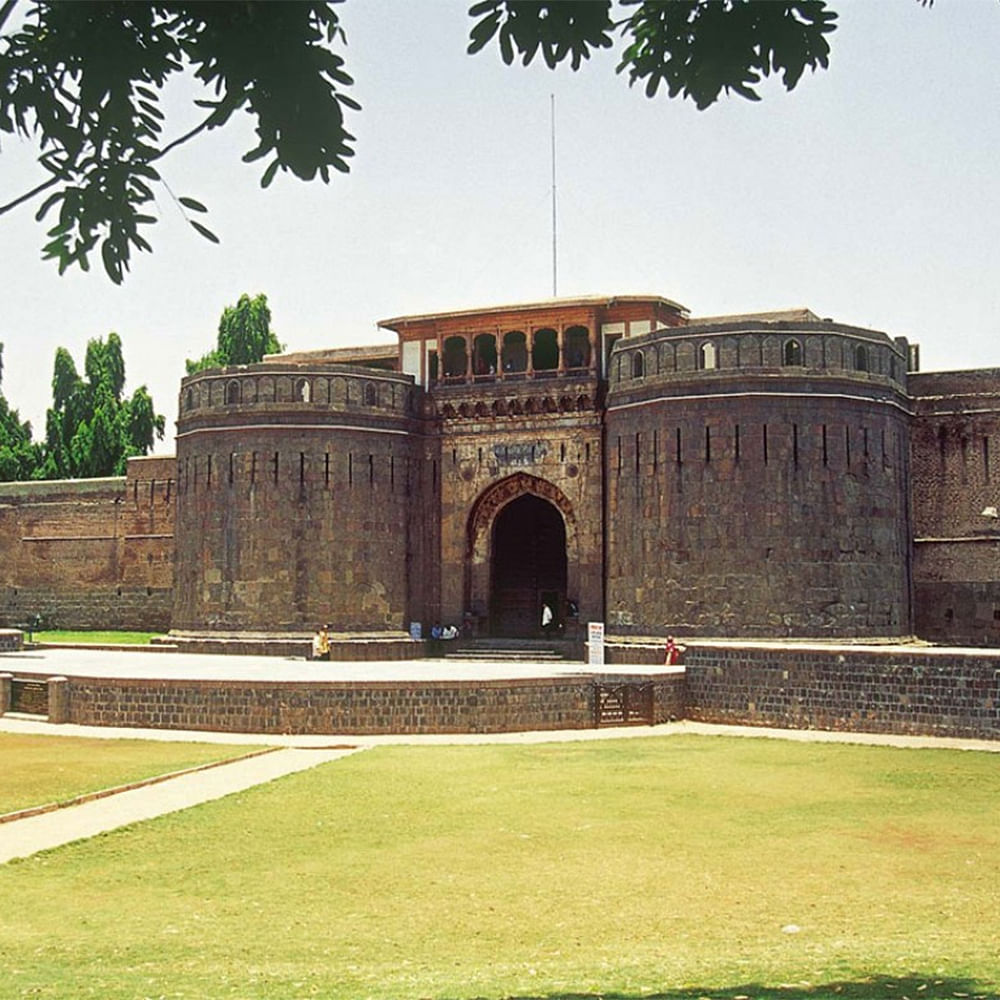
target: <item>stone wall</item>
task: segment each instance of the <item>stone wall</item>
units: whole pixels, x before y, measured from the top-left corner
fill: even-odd
[[[425,486],[426,468],[419,458],[411,380],[407,376],[332,366],[284,371],[265,365],[193,375],[182,383],[177,442],[177,504],[176,585],[172,624],[179,630],[311,631],[327,621],[340,631],[405,630],[414,613],[418,583],[424,579],[420,550],[411,547],[411,532]]]
[[[854,647],[813,647],[805,645],[724,646],[701,643],[689,648],[685,657],[687,717],[698,721],[774,727],[994,739],[1000,738],[1000,655],[957,649]]]
[[[168,630],[172,597],[174,506],[173,459],[154,457],[130,459],[126,477],[92,480],[0,483],[0,625],[26,625],[34,615],[42,615],[44,627]]]
[[[23,645],[24,635],[22,631],[15,629],[0,629],[0,652],[6,652],[19,651],[23,649]]]
[[[691,372],[655,362],[665,341],[675,356],[697,353],[709,342],[705,335],[670,332],[644,336],[637,345],[619,341],[606,418],[607,622],[610,631],[625,634],[826,637],[902,636],[911,633],[908,411],[900,385],[901,363],[887,338],[871,333],[869,365],[881,364],[888,370],[843,371],[849,356],[835,337],[827,345],[828,369],[780,364],[783,337],[773,334],[718,335],[713,369]],[[650,357],[633,367],[619,360],[639,350]]]
[[[287,683],[70,678],[66,686],[68,707],[66,720],[77,724],[262,733],[313,733],[342,734],[494,732],[591,728],[594,724],[594,681],[602,678],[581,675],[558,678],[482,681],[420,681],[405,683]],[[656,722],[680,717],[683,700],[683,675],[636,678],[653,681]]]
[[[466,611],[471,611],[484,629],[489,627],[494,519],[509,501],[527,493],[541,497],[557,508],[566,528],[567,579],[565,596],[577,604],[580,620],[601,618],[603,606],[602,463],[601,417],[597,405],[598,386],[595,378],[564,377],[474,386],[438,387],[432,396],[439,425],[440,498],[429,519],[440,523],[440,621],[460,623]]]
[[[912,457],[911,486],[914,528],[914,584],[917,634],[935,641],[982,646],[1000,646],[1000,520],[996,515],[1000,497],[1000,369],[913,375],[909,381],[915,412],[911,437]]]

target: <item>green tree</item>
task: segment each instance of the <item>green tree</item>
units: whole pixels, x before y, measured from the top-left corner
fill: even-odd
[[[235,306],[226,306],[220,320],[216,347],[198,360],[186,360],[186,370],[189,375],[208,368],[239,364],[250,364],[260,362],[265,354],[281,352],[284,348],[271,329],[271,315],[265,293],[252,298],[243,293]]]
[[[40,449],[33,443],[30,423],[21,421],[17,410],[10,408],[1,390],[0,393],[0,481],[30,480],[40,460]],[[0,387],[2,387],[3,365],[3,344],[0,342]]]
[[[152,400],[145,386],[138,387],[130,399],[124,399],[125,368],[120,337],[112,332],[106,339],[93,339],[88,342],[85,359],[85,378],[80,376],[69,352],[62,347],[56,350],[52,380],[53,406],[48,410],[44,459],[36,474],[38,478],[89,478],[124,474],[127,458],[148,453],[157,438],[163,439],[166,418],[155,413]]]
[[[773,72],[780,73],[786,89],[794,89],[806,68],[827,68],[830,48],[826,35],[835,30],[836,14],[821,0],[619,0],[479,0],[468,13],[478,20],[472,28],[469,52],[480,52],[495,36],[504,62],[511,64],[518,55],[526,66],[539,52],[550,69],[569,58],[575,71],[593,50],[613,47],[616,32],[624,42],[616,72],[627,74],[630,86],[643,81],[646,95],[653,98],[663,83],[669,96],[690,97],[701,110],[709,107],[725,90],[755,101],[760,99],[754,87]]]
[[[248,162],[268,158],[260,183],[266,188],[280,168],[306,180],[329,179],[330,168],[345,172],[353,138],[344,126],[344,108],[359,108],[342,90],[352,83],[333,47],[343,36],[333,2],[118,2],[86,0],[29,3],[22,18],[14,19],[17,0],[0,0],[0,74],[0,131],[36,140],[44,179],[36,187],[0,207],[2,213],[48,192],[35,217],[53,219],[43,256],[57,261],[60,273],[73,264],[87,270],[91,253],[99,246],[104,269],[114,282],[121,283],[133,251],[151,249],[144,234],[155,221],[153,185],[160,181],[159,162],[168,152],[204,131],[225,125],[241,109],[255,118],[257,143],[242,158]],[[196,127],[167,141],[160,94],[172,76],[191,72],[214,98],[195,101],[203,113]],[[192,197],[176,199],[184,213],[203,214],[205,207]],[[194,229],[210,240],[219,241],[201,222],[187,216]]]
[[[243,109],[255,119],[257,142],[242,156],[245,162],[267,159],[260,183],[266,188],[280,169],[305,180],[329,180],[330,169],[347,172],[354,139],[345,126],[345,111],[360,107],[344,90],[353,84],[336,49],[346,41],[337,9],[339,1],[125,2],[121,0],[32,0],[21,18],[13,17],[19,0],[0,0],[0,130],[36,141],[43,179],[31,190],[0,206],[0,214],[46,194],[35,217],[49,220],[44,256],[57,262],[61,273],[74,264],[87,270],[91,253],[99,246],[104,269],[114,282],[122,282],[134,250],[149,251],[148,227],[156,222],[153,187],[161,181],[161,159],[173,149],[207,130],[224,126]],[[538,52],[551,68],[569,59],[574,70],[595,50],[622,44],[618,69],[652,97],[663,84],[669,96],[684,95],[704,109],[728,91],[756,101],[760,78],[778,72],[787,88],[796,86],[805,68],[826,68],[836,15],[823,0],[483,0],[472,5],[469,52],[481,52],[495,37],[504,61],[530,63]],[[204,85],[211,97],[195,101],[203,115],[197,126],[168,140],[160,93],[174,76],[189,73]],[[196,232],[217,243],[217,237],[198,220],[206,206],[190,196],[174,199]]]

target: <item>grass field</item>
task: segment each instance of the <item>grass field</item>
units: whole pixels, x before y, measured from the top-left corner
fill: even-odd
[[[136,645],[144,645],[149,643],[152,637],[162,633],[150,632],[83,630],[43,630],[32,632],[33,642],[45,643],[97,644],[102,645],[113,644]]]
[[[0,733],[0,814],[55,802],[61,802],[83,794],[219,760],[233,758],[259,748],[212,744],[93,739]]]
[[[1000,756],[985,753],[895,749],[713,737],[681,736],[575,744],[376,749],[206,805],[0,868],[0,997],[457,998],[584,998],[686,1000],[697,998],[908,997],[997,996],[1000,983]]]

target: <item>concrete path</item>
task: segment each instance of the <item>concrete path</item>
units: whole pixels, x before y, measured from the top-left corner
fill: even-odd
[[[195,771],[142,787],[34,816],[0,824],[0,864],[140,821],[180,810],[234,793],[356,752],[357,748],[300,749],[286,748],[210,768]]]

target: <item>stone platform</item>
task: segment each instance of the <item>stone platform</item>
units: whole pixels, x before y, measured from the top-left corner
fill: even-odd
[[[0,655],[0,677],[37,682],[56,678],[62,721],[85,725],[287,734],[487,733],[590,728],[597,724],[597,686],[653,685],[649,722],[665,722],[683,716],[684,670],[629,665],[588,668],[579,662],[511,663],[453,659],[310,662],[298,657],[193,654],[168,651],[156,653],[71,649],[39,649]]]

